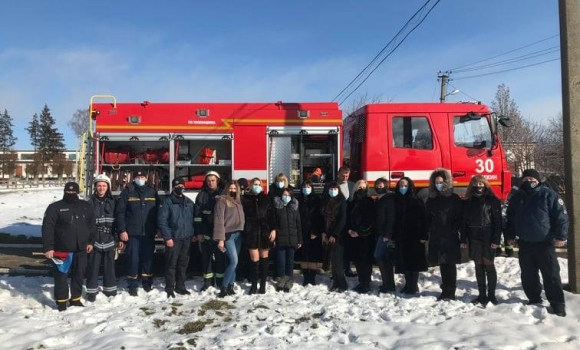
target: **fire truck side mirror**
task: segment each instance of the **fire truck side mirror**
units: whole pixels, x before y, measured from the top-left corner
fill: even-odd
[[[513,121],[508,117],[504,116],[499,116],[498,119],[499,124],[503,126],[504,127],[513,127],[514,125]]]

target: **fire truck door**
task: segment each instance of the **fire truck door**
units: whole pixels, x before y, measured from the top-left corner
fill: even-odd
[[[269,127],[267,131],[269,136],[268,143],[268,181],[272,183],[276,175],[283,172],[289,179],[290,185],[296,187],[305,180],[310,179],[320,183],[335,178],[340,158],[340,129],[336,127],[321,127],[294,126],[290,127]]]
[[[440,167],[442,161],[440,147],[436,140],[431,122],[428,116],[396,114],[390,114],[389,119],[390,133],[389,131],[390,178],[390,184],[393,188],[399,179],[404,176],[411,178],[414,181],[417,188],[428,187],[429,177],[434,168]]]

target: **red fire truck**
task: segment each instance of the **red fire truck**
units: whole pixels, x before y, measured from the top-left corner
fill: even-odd
[[[351,166],[351,179],[356,180],[361,178],[372,182],[381,177],[388,179],[391,187],[395,187],[396,183],[401,177],[406,176],[414,180],[421,196],[426,196],[430,175],[435,168],[443,167],[451,171],[455,188],[458,193],[464,192],[472,176],[483,175],[489,182],[498,197],[505,200],[511,188],[511,173],[508,169],[506,157],[497,133],[498,124],[509,127],[509,119],[495,116],[487,106],[477,103],[387,103],[385,104],[370,104],[362,107],[344,120],[343,150],[343,164]]]
[[[133,103],[117,103],[116,98],[110,95],[96,95],[91,98],[89,109],[91,127],[85,152],[84,185],[88,192],[95,174],[105,173],[112,178],[112,192],[116,196],[131,179],[132,170],[137,167],[146,168],[149,172],[148,180],[162,195],[171,192],[171,179],[183,176],[187,193],[194,195],[202,186],[206,172],[212,170],[221,174],[221,180],[259,177],[265,185],[272,182],[277,173],[289,175],[290,185],[297,185],[315,171],[323,174],[322,178],[334,178],[341,160],[342,115],[336,103],[197,103],[159,103],[146,101]],[[107,101],[97,103],[97,99]]]

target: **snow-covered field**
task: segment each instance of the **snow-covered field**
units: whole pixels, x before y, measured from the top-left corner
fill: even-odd
[[[523,305],[525,297],[521,289],[517,259],[497,258],[496,263],[499,281],[497,294],[500,305],[481,308],[468,303],[477,294],[473,265],[469,263],[458,266],[458,301],[436,302],[440,280],[438,268],[423,274],[420,280],[421,294],[415,297],[406,297],[399,294],[376,294],[360,295],[350,291],[342,294],[329,293],[326,286],[330,282],[327,276],[319,277],[320,285],[306,288],[296,284],[291,293],[277,293],[271,286],[265,295],[247,296],[248,284],[237,285],[238,294],[217,301],[215,288],[199,294],[201,279],[189,280],[186,285],[194,294],[167,300],[163,287],[163,279],[155,279],[155,289],[147,294],[141,290],[138,297],[128,296],[123,279],[119,280],[120,294],[110,299],[99,293],[95,303],[87,303],[85,308],[73,307],[62,313],[56,312],[52,292],[52,279],[48,277],[18,277],[0,276],[0,348],[7,349],[306,349],[556,349],[580,349],[579,329],[580,297],[566,292],[568,317],[562,318],[548,314],[544,307]],[[60,191],[39,191],[25,195],[0,195],[2,206],[1,226],[6,227],[25,216],[36,226],[47,204],[60,196]],[[563,281],[567,282],[567,260],[560,259]],[[375,273],[373,277],[376,289],[379,276]],[[294,276],[297,284],[302,281],[301,276]],[[357,283],[354,277],[349,281],[352,287]],[[398,280],[398,289],[403,282]]]

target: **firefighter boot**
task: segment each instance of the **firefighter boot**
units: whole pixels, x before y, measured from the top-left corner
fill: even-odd
[[[210,287],[212,286],[212,278],[204,278],[204,283],[201,289],[200,288],[200,292],[204,292],[205,291]]]

